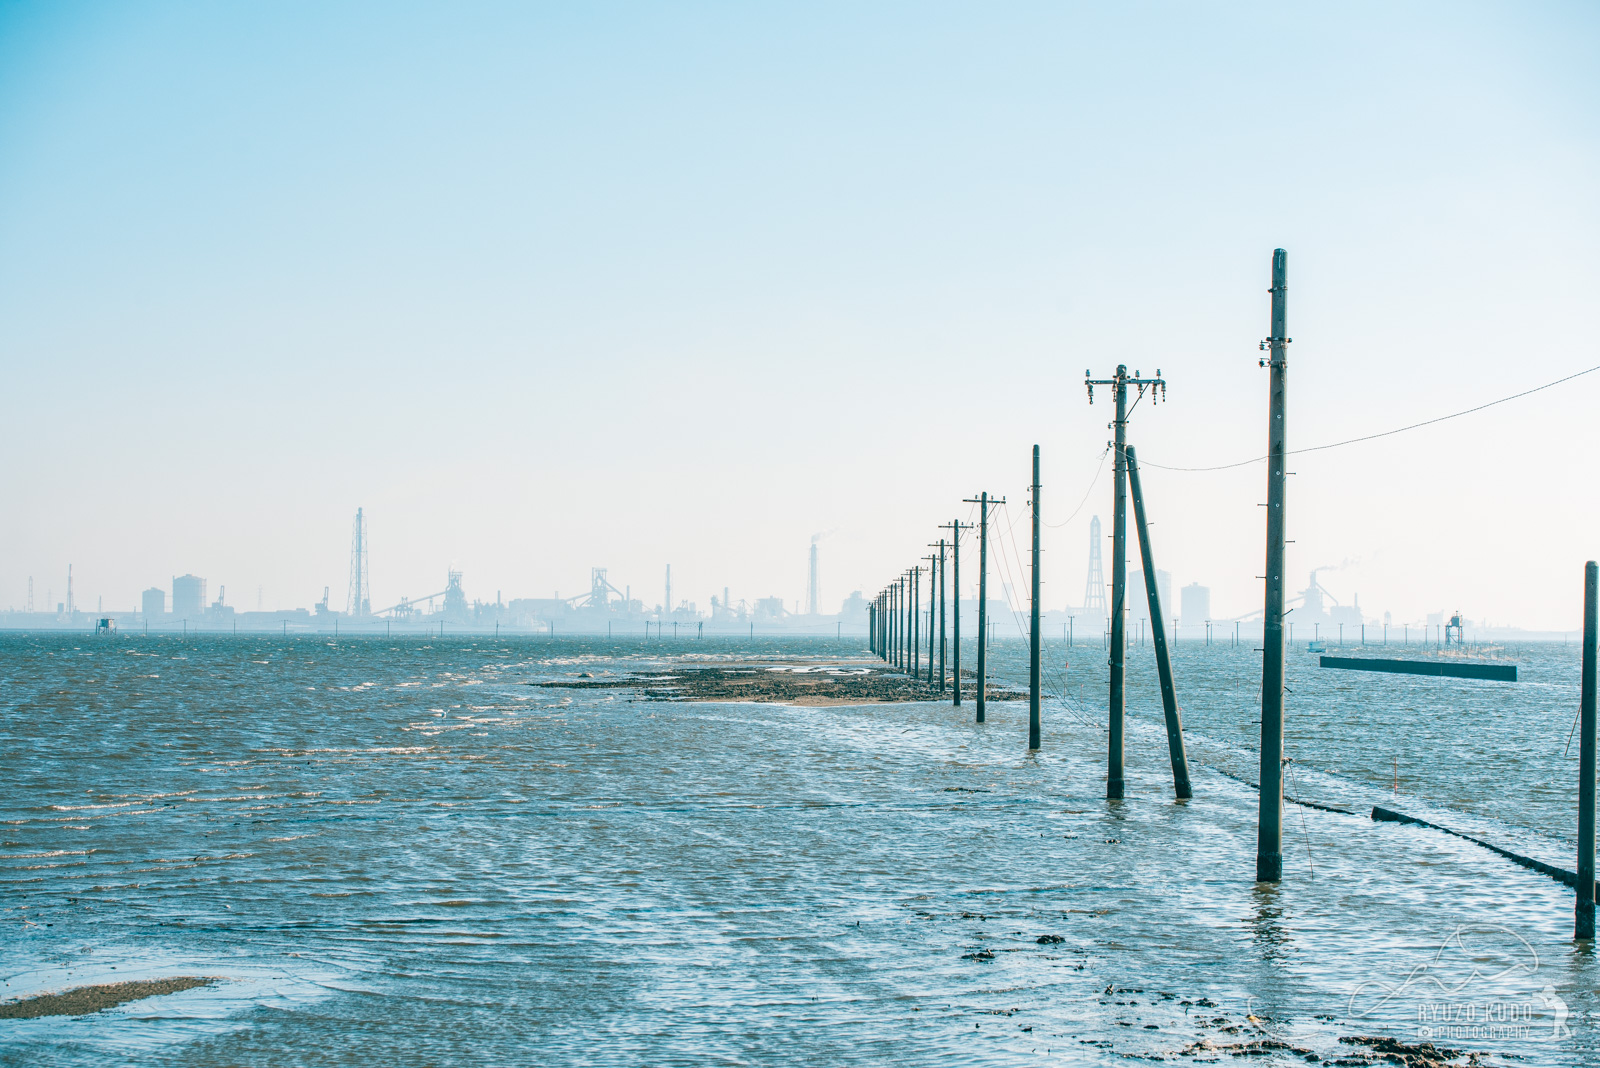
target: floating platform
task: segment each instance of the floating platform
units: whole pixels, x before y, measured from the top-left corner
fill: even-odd
[[[1446,677],[1515,682],[1518,677],[1516,664],[1505,665],[1459,662],[1444,660],[1408,660],[1362,657],[1345,657],[1322,655],[1319,666],[1326,668]]]

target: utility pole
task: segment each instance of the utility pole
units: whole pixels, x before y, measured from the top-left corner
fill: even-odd
[[[975,499],[967,499],[962,503],[975,503],[980,505],[980,520],[978,526],[980,536],[978,629],[976,685],[976,722],[983,723],[986,717],[986,668],[988,633],[986,581],[987,583],[987,518],[990,504],[1005,504],[1004,497],[992,501],[986,491]]]
[[[944,592],[944,543],[942,538],[938,543],[929,543],[928,547],[940,550],[925,557],[930,561],[929,576],[930,581],[929,598],[929,685],[936,688],[936,692],[942,693],[944,683],[945,643]],[[934,664],[937,658],[937,670]]]
[[[922,584],[922,563],[910,570],[910,600],[905,604],[910,618],[910,677],[917,678],[922,667],[922,605],[918,599],[917,587]]]
[[[1192,797],[1180,711],[1177,705],[1171,663],[1166,641],[1159,587],[1153,561],[1153,553],[1139,477],[1135,447],[1129,446],[1126,450],[1128,473],[1141,549],[1141,557],[1162,694],[1168,743],[1176,796],[1182,800]],[[1174,619],[1174,632],[1178,625]]]
[[[899,650],[901,623],[899,616],[901,578],[897,578],[890,586],[890,612],[891,618],[890,641],[890,662],[894,667],[899,667]]]
[[[1109,445],[1114,449],[1113,592],[1110,616],[1109,655],[1109,719],[1107,799],[1121,799],[1124,795],[1124,749],[1125,675],[1126,526],[1127,488],[1125,447],[1128,410],[1127,395],[1130,383],[1136,387],[1140,400],[1150,388],[1153,402],[1164,394],[1165,384],[1158,367],[1156,378],[1144,381],[1137,370],[1130,380],[1125,365],[1118,365],[1113,378],[1094,381],[1085,371],[1089,402],[1093,404],[1093,390],[1096,385],[1113,387],[1115,400],[1114,439]]]
[[[961,646],[959,550],[961,531],[972,529],[972,525],[953,520],[950,524],[943,525],[942,529],[952,530],[950,541],[952,560],[952,586],[953,592],[952,673],[953,706],[960,707],[962,686],[960,663]]]
[[[1030,695],[1029,750],[1038,750],[1041,745],[1041,658],[1040,605],[1041,589],[1040,566],[1040,451],[1037,443],[1033,448],[1033,475],[1030,500],[1032,520],[1030,642]]]
[[[1286,502],[1285,497],[1287,353],[1286,314],[1286,251],[1278,248],[1273,255],[1271,293],[1271,334],[1260,346],[1270,354],[1260,364],[1270,367],[1269,404],[1269,434],[1263,660],[1257,874],[1258,882],[1282,881],[1282,777],[1284,693],[1284,647],[1283,624]]]
[[[1595,850],[1597,711],[1597,632],[1600,628],[1600,613],[1596,613],[1599,597],[1600,569],[1593,560],[1585,564],[1584,629],[1580,678],[1580,712],[1581,724],[1579,804],[1575,939],[1593,939],[1595,935]]]
[[[938,692],[942,694],[946,683],[947,642],[948,628],[946,610],[946,539],[940,538],[939,545],[939,656]]]

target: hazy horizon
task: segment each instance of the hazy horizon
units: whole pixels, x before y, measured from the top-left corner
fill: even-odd
[[[353,512],[369,516],[374,606],[439,590],[450,567],[481,600],[579,594],[596,565],[652,605],[671,563],[675,598],[805,598],[807,545],[820,532],[822,606],[875,591],[912,563],[980,490],[1005,495],[1022,546],[1031,445],[1043,447],[1046,607],[1081,600],[1091,515],[1109,525],[1108,394],[1087,405],[1081,378],[1126,365],[1169,380],[1166,403],[1138,406],[1129,435],[1144,462],[1158,568],[1208,587],[1219,619],[1260,607],[1263,465],[1192,474],[1153,467],[1229,465],[1264,452],[1266,373],[1257,367],[1272,249],[1288,249],[1291,449],[1339,441],[1463,410],[1594,366],[1599,237],[1595,9],[1581,5],[1136,6],[689,8],[150,6],[12,5],[0,10],[0,321],[10,380],[0,544],[0,607],[63,600],[69,563],[78,604],[131,608],[142,590],[193,572],[243,611],[343,602]],[[1288,495],[1291,590],[1315,567],[1331,593],[1400,622],[1443,610],[1526,629],[1575,630],[1600,514],[1588,468],[1598,373],[1497,408],[1390,438],[1297,457]]]

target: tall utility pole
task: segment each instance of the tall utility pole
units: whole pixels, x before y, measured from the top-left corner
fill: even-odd
[[[1165,383],[1158,367],[1156,379],[1144,380],[1136,370],[1131,380],[1124,365],[1118,365],[1114,376],[1107,380],[1092,380],[1085,371],[1089,402],[1093,404],[1093,388],[1097,385],[1113,387],[1115,399],[1114,440],[1109,445],[1114,449],[1113,592],[1110,609],[1109,670],[1109,726],[1107,799],[1121,799],[1124,795],[1125,635],[1127,474],[1125,454],[1128,386],[1133,384],[1141,400],[1147,387],[1151,390],[1153,401],[1164,392]]]
[[[1597,715],[1597,632],[1600,628],[1600,587],[1600,570],[1594,560],[1585,564],[1584,631],[1580,672],[1580,714],[1581,722],[1577,876],[1575,915],[1575,939],[1593,939],[1595,935],[1595,842]]]
[[[992,502],[987,492],[983,492],[978,499],[967,499],[962,503],[975,503],[980,505],[980,521],[978,525],[980,537],[978,629],[976,684],[976,722],[983,723],[986,717],[986,660],[988,637],[987,602],[986,584],[987,580],[987,519],[990,503],[1005,504],[1004,497]]]
[[[947,642],[948,628],[946,609],[946,542],[942,537],[939,542],[939,666],[937,692],[942,694],[946,683]]]
[[[943,553],[929,553],[922,559],[928,561],[928,686],[934,686],[933,676],[934,670],[933,664],[934,654],[942,637],[939,633],[939,597],[941,593],[942,572],[939,566]],[[944,660],[939,659],[939,686],[944,686]],[[941,548],[941,545],[929,543],[927,548]]]
[[[1273,253],[1271,295],[1271,334],[1260,346],[1270,354],[1260,363],[1270,367],[1266,553],[1264,608],[1264,652],[1261,695],[1260,804],[1258,827],[1257,881],[1278,882],[1282,876],[1282,783],[1284,663],[1285,650],[1283,628],[1285,541],[1287,343],[1286,322],[1286,251],[1279,248]]]
[[[944,525],[940,528],[953,531],[949,540],[952,562],[953,616],[952,623],[952,675],[953,705],[959,707],[961,703],[961,681],[960,658],[961,647],[959,550],[961,531],[973,529],[971,524],[963,524],[958,520],[954,520],[949,524]]]
[[[922,673],[922,610],[921,595],[917,591],[918,585],[922,585],[922,564],[918,564],[910,570],[910,599],[906,605],[910,615],[910,677],[915,678]]]
[[[1040,603],[1041,591],[1040,568],[1040,451],[1037,443],[1033,448],[1033,473],[1031,496],[1032,525],[1030,643],[1030,695],[1029,750],[1038,750],[1041,745],[1041,658]]]
[[[900,579],[897,578],[889,587],[889,632],[888,661],[893,665],[898,666],[899,658],[899,645],[901,626],[901,621],[899,617],[900,593]]]

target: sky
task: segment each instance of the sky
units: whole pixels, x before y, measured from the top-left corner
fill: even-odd
[[[1371,434],[1457,411],[1599,365],[1600,9],[1580,3],[683,4],[29,3],[0,2],[0,443],[0,607],[61,600],[70,563],[79,605],[131,609],[142,589],[194,572],[241,609],[343,604],[354,510],[369,517],[375,603],[442,590],[449,567],[480,600],[580,594],[594,565],[653,605],[671,564],[675,599],[803,597],[808,544],[818,533],[824,607],[890,582],[983,490],[1008,497],[999,524],[1024,549],[1031,446],[1041,445],[1044,605],[1082,602],[1091,515],[1111,516],[1106,394],[1087,404],[1082,375],[1161,368],[1168,397],[1135,410],[1129,436],[1146,463],[1195,467],[1246,461],[1265,452],[1267,373],[1258,366],[1273,248],[1288,250],[1291,448]],[[1315,567],[1332,595],[1399,622],[1447,609],[1496,625],[1575,629],[1585,560],[1600,555],[1594,468],[1600,372],[1509,404],[1402,435],[1297,457],[1288,492],[1291,590]],[[1218,472],[1144,471],[1157,567],[1209,587],[1218,619],[1260,609],[1265,465]]]

